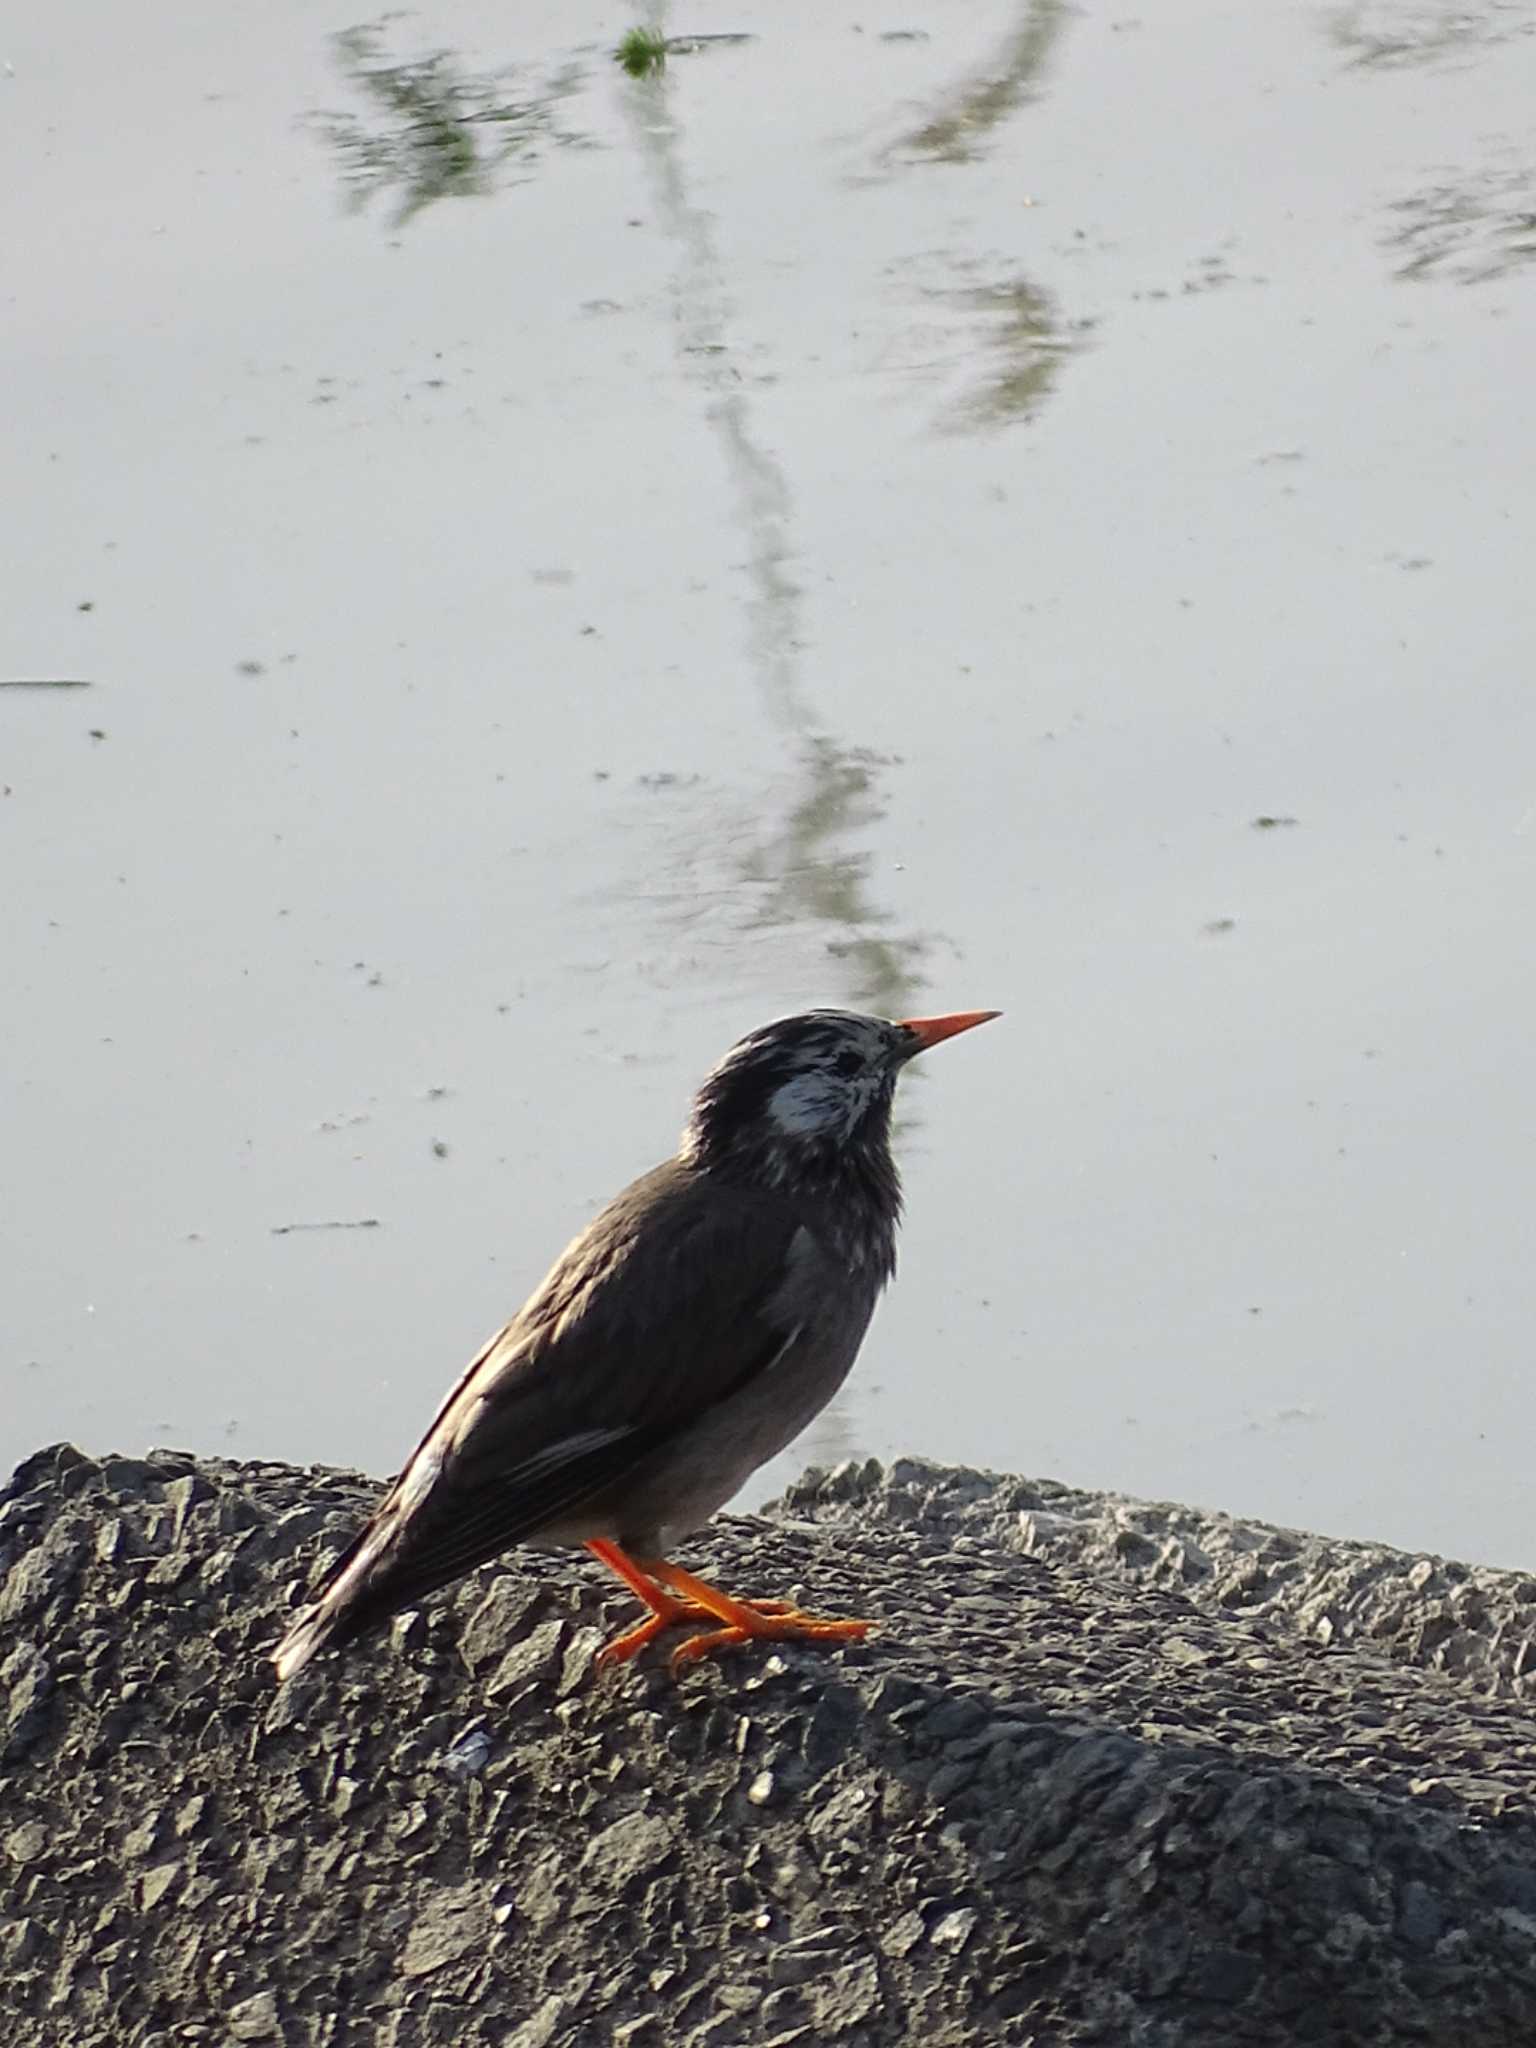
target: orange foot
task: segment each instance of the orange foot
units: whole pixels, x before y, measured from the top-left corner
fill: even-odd
[[[597,1654],[598,1669],[607,1669],[629,1660],[667,1628],[684,1623],[704,1623],[708,1626],[685,1640],[672,1654],[669,1666],[674,1676],[692,1662],[754,1640],[834,1642],[863,1639],[873,1624],[863,1619],[826,1619],[811,1615],[782,1600],[741,1602],[664,1559],[634,1560],[615,1544],[597,1538],[586,1546],[636,1594],[650,1611],[647,1618],[615,1638]]]

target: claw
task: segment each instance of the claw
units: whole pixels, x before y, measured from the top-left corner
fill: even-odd
[[[629,1661],[672,1624],[672,1617],[661,1614],[654,1614],[614,1638],[598,1650],[594,1658],[594,1668],[599,1672],[607,1671]]]
[[[598,1672],[607,1671],[629,1661],[665,1631],[682,1623],[712,1623],[716,1618],[694,1603],[674,1600],[662,1593],[666,1606],[658,1606],[644,1619],[623,1632],[597,1651],[593,1665]]]

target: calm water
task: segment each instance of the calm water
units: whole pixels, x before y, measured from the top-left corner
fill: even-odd
[[[54,1438],[394,1467],[464,1359],[603,1198],[670,1148],[692,1084],[728,1041],[769,1015],[823,1001],[901,1012],[1000,1005],[1007,1020],[938,1054],[906,1098],[904,1267],[852,1384],[790,1462],[911,1449],[1532,1567],[1536,913],[1535,579],[1536,37],[1527,5],[1231,8],[1194,0],[1116,19],[1055,5],[783,6],[706,24],[761,31],[629,81],[609,58],[616,18],[586,7],[432,6],[375,28],[315,0],[245,11],[80,0],[65,31],[42,9],[11,21],[0,80],[6,413],[0,680],[82,679],[89,688],[0,688],[0,937],[4,998],[0,1463]]]

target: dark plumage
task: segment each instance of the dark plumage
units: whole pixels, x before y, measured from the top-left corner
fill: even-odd
[[[775,1603],[740,1603],[668,1563],[670,1544],[707,1520],[755,1470],[791,1442],[843,1383],[894,1263],[900,1189],[889,1145],[891,1105],[899,1069],[919,1050],[997,1014],[982,1012],[903,1023],[823,1009],[765,1025],[732,1048],[701,1085],[676,1156],[632,1184],[569,1246],[527,1304],[472,1362],[375,1513],[299,1614],[273,1655],[280,1678],[299,1670],[320,1648],[350,1641],[514,1544],[585,1544],[638,1593],[651,1615],[602,1653],[609,1660],[629,1655],[674,1621],[704,1621],[709,1630],[684,1644],[673,1662],[756,1635],[847,1638],[868,1624],[819,1621]]]

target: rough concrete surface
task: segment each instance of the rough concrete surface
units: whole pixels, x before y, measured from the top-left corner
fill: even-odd
[[[878,1616],[881,1633],[845,1652],[747,1653],[671,1681],[661,1660],[595,1679],[591,1651],[631,1610],[623,1591],[579,1557],[515,1553],[385,1635],[276,1688],[263,1658],[288,1610],[376,1492],[359,1476],[163,1453],[95,1461],[61,1445],[30,1459],[0,1495],[0,2043],[166,2048],[182,2042],[656,2048],[1103,2043],[1145,2048],[1528,2044],[1536,2039],[1536,1738],[1526,1670],[1536,1582],[916,1461],[810,1478],[767,1518],[724,1518],[686,1557],[742,1593],[803,1590],[816,1609]]]

